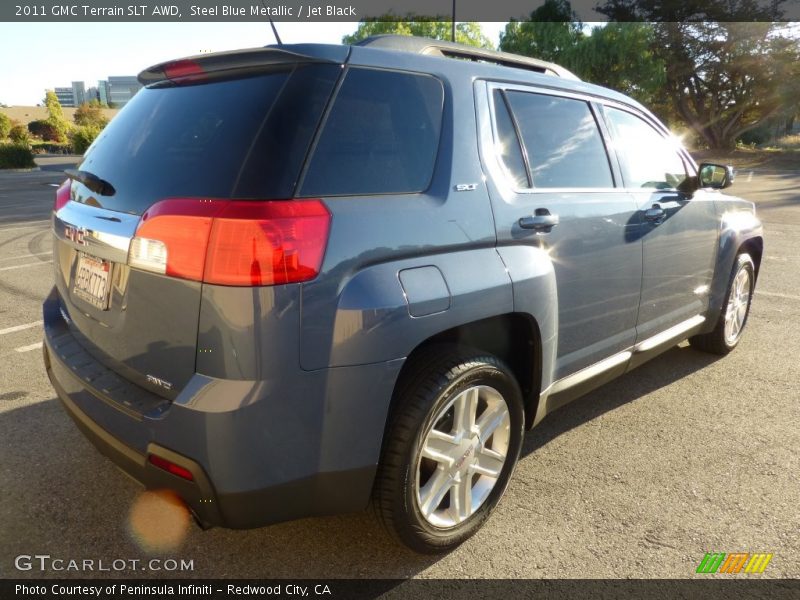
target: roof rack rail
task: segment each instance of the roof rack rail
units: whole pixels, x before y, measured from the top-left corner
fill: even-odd
[[[581,80],[569,70],[550,62],[515,54],[479,48],[457,43],[421,37],[389,34],[371,36],[354,44],[359,46],[391,50],[395,50],[435,56],[484,62],[558,76],[566,79]]]

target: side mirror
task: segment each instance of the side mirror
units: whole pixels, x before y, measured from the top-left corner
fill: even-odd
[[[711,163],[701,163],[699,166],[699,177],[700,187],[706,187],[714,189],[722,189],[732,186],[735,177],[735,173],[733,167],[729,165],[722,165]]]

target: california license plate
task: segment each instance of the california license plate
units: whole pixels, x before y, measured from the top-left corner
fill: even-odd
[[[73,295],[102,310],[107,310],[109,305],[109,285],[111,266],[110,262],[83,253],[79,253],[75,278],[73,284]]]

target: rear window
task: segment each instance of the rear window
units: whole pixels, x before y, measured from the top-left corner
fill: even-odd
[[[443,88],[440,81],[430,76],[352,67],[347,74],[324,126],[302,185],[301,196],[356,195],[394,193],[411,193],[424,191],[430,183],[438,148],[443,108]]]
[[[140,214],[155,202],[168,197],[198,197],[279,199],[291,197],[310,143],[340,71],[336,65],[308,65],[237,79],[141,90],[108,126],[88,152],[81,168],[109,182],[116,190],[115,195],[80,198],[112,210]]]

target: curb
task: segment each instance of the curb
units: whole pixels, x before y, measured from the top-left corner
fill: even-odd
[[[41,168],[37,166],[38,167],[30,168],[8,169],[0,169],[0,174],[5,173],[24,173],[41,171]]]

